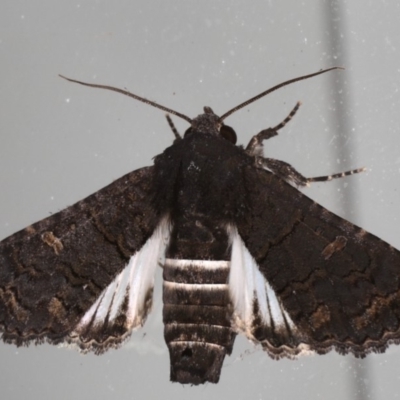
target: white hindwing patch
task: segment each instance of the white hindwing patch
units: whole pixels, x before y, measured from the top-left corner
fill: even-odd
[[[154,278],[157,265],[163,263],[164,259],[165,251],[169,238],[169,223],[164,219],[141,249],[132,256],[128,264],[106,289],[105,288],[97,300],[86,313],[76,327],[75,332],[79,334],[80,331],[84,331],[89,325],[97,327],[106,324],[110,326],[122,312],[126,315],[126,319],[125,327],[127,332],[140,325],[143,325],[145,319],[150,308],[149,301],[149,294],[151,294],[154,284]],[[123,303],[127,304],[127,309],[122,310]]]
[[[229,281],[230,294],[232,299],[237,327],[242,331],[250,338],[252,338],[253,322],[257,316],[254,313],[254,305],[257,301],[260,316],[263,324],[275,330],[279,330],[286,329],[287,324],[291,329],[295,329],[295,325],[288,314],[282,306],[274,291],[260,272],[256,262],[249,252],[239,235],[236,228],[229,228],[230,237],[232,242],[231,267]]]

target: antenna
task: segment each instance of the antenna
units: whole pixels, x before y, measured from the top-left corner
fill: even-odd
[[[68,81],[80,84],[86,86],[96,88],[109,90],[114,91],[133,98],[147,104],[160,109],[183,119],[190,123],[193,121],[190,118],[183,114],[164,106],[160,105],[155,102],[149,100],[134,94],[128,91],[107,85],[91,84],[76,80],[68,78],[62,75],[58,75],[62,78]]]
[[[306,79],[325,73],[332,70],[339,69],[345,69],[342,67],[332,67],[328,69],[322,70],[318,72],[302,76],[292,79],[286,81],[275,86],[244,102],[235,107],[224,114],[219,118],[220,123],[221,122],[233,113],[265,96],[274,91],[290,84]]]

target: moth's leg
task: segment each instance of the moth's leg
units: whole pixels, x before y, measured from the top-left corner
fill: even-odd
[[[268,169],[280,177],[288,182],[293,183],[298,186],[309,186],[311,182],[318,182],[331,181],[329,180],[340,178],[365,171],[367,168],[360,168],[347,171],[335,174],[324,176],[314,177],[308,178],[304,176],[300,173],[293,167],[289,164],[280,160],[272,159],[271,158],[257,157],[256,159],[256,163],[258,167]]]
[[[178,131],[177,130],[171,118],[168,114],[166,114],[166,118],[170,127],[173,132],[176,139],[177,140],[181,140],[182,138]]]
[[[271,138],[278,135],[278,131],[282,128],[291,120],[298,110],[301,104],[299,101],[295,106],[286,118],[280,123],[276,126],[272,128],[265,129],[259,132],[257,135],[253,136],[246,148],[247,153],[253,156],[261,156],[263,147],[263,141]]]

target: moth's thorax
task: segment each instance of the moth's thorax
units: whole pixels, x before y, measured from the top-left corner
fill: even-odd
[[[204,133],[219,135],[220,129],[222,125],[219,116],[215,115],[210,107],[204,107],[204,114],[201,114],[192,120],[192,130],[197,132]]]

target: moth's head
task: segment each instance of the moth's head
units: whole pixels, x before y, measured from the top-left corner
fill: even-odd
[[[186,130],[185,136],[190,133],[195,132],[200,133],[211,134],[222,137],[227,140],[233,144],[236,144],[237,137],[235,131],[230,127],[226,125],[222,122],[220,117],[216,115],[210,107],[204,106],[204,113],[191,120],[191,127]]]

